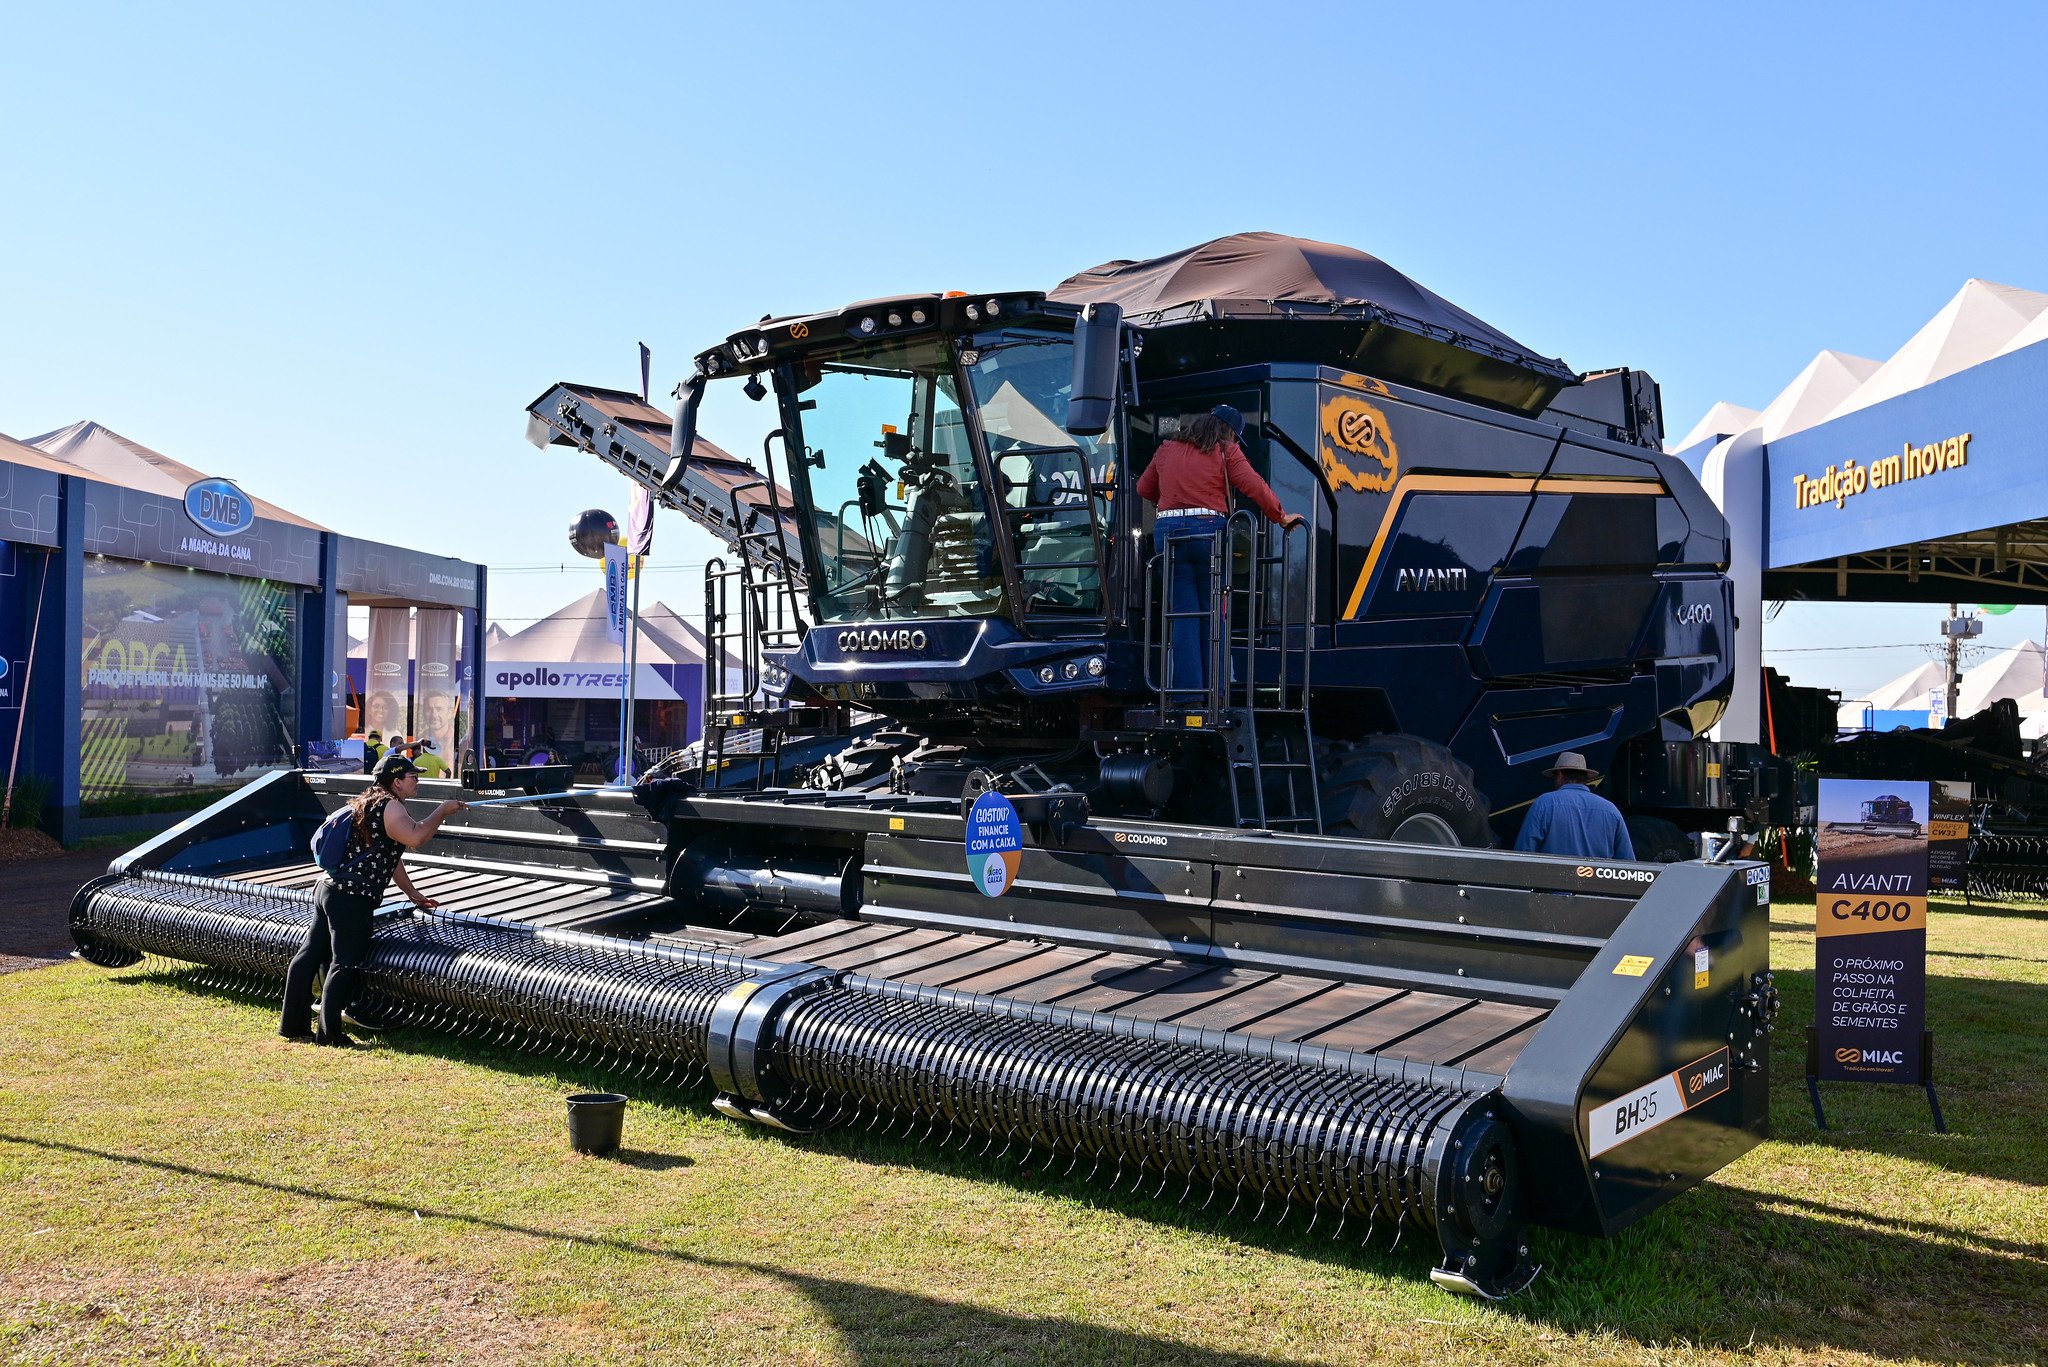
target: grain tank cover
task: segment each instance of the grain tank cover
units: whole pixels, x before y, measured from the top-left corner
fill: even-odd
[[[1578,378],[1561,360],[1542,356],[1371,255],[1357,249],[1269,232],[1248,232],[1227,236],[1156,259],[1111,261],[1063,281],[1048,297],[1065,303],[1117,302],[1134,325],[1147,329],[1193,327],[1198,336],[1174,336],[1173,347],[1190,351],[1198,364],[1230,363],[1239,323],[1262,325],[1255,349],[1273,360],[1277,341],[1286,359],[1331,364],[1532,414],[1542,411],[1562,388]]]

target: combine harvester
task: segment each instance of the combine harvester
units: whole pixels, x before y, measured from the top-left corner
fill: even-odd
[[[453,1028],[710,1081],[721,1112],[790,1131],[885,1117],[937,1142],[957,1136],[1247,1214],[1298,1208],[1332,1228],[1421,1227],[1441,1242],[1440,1282],[1477,1295],[1506,1295],[1534,1276],[1528,1226],[1612,1235],[1740,1155],[1768,1133],[1768,871],[1758,864],[1589,862],[1491,851],[1564,748],[1640,771],[1711,722],[1727,689],[1725,527],[1688,472],[1658,450],[1654,385],[1626,371],[1581,379],[1358,252],[1254,234],[1151,263],[1115,263],[1042,293],[904,297],[756,325],[701,356],[673,425],[631,395],[559,385],[531,408],[535,434],[595,453],[735,545],[707,585],[711,668],[703,758],[658,768],[634,790],[562,789],[562,771],[482,771],[427,795],[514,794],[453,819],[409,866],[442,913],[390,916],[376,935],[363,1022]],[[72,925],[83,956],[111,967],[154,953],[274,987],[310,916],[310,834],[363,778],[275,773],[126,857],[77,896]],[[1205,610],[1168,613],[1135,469],[1175,420],[1226,401],[1247,414],[1251,455],[1308,528],[1288,536],[1237,517],[1213,545]],[[779,408],[761,471],[701,446],[693,431],[704,384],[729,377]],[[1197,689],[1165,688],[1162,620],[1206,622],[1209,669]],[[1699,825],[1741,808],[1741,784],[1727,784]]]

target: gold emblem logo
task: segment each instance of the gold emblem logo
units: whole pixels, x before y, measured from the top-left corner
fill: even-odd
[[[1322,464],[1331,488],[1385,493],[1392,489],[1399,468],[1398,451],[1383,411],[1352,392],[1331,392],[1322,406]]]
[[[1835,1050],[1835,1061],[1839,1064],[1853,1064],[1861,1062],[1862,1056],[1862,1050],[1857,1047],[1843,1047]]]
[[[789,333],[792,338],[797,339],[807,338],[810,333],[807,323],[797,322],[789,325]]]

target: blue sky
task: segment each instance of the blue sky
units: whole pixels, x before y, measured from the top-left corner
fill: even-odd
[[[516,627],[598,582],[565,546],[570,515],[590,504],[625,512],[624,482],[574,454],[536,452],[521,440],[523,406],[557,378],[633,385],[637,341],[654,347],[657,391],[672,386],[694,351],[758,317],[913,289],[1044,287],[1085,266],[1258,227],[1363,246],[1532,346],[1584,369],[1627,363],[1658,376],[1674,431],[1721,397],[1760,406],[1822,346],[1886,356],[1971,276],[2048,290],[2048,180],[2040,175],[2041,111],[2030,64],[2048,30],[2040,7],[1094,5],[1009,6],[9,6],[0,149],[11,204],[0,224],[0,431],[26,437],[86,417],[341,529],[492,563],[494,612]],[[1913,666],[1926,639],[1940,612],[1924,607],[1786,615],[1770,641],[1798,679],[1860,689]],[[652,588],[687,611],[709,541],[667,523]],[[767,412],[730,393],[707,406],[706,433],[734,450],[756,450]],[[2042,632],[2031,609],[1993,623],[1992,644]]]

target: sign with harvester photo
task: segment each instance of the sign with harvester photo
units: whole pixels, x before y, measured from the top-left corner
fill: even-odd
[[[1925,1085],[1933,1105],[1925,1014],[1931,784],[1921,781],[1822,778],[1819,785],[1816,884],[1815,1021],[1807,1071],[1817,1119],[1825,1126],[1816,1080]],[[1936,1128],[1943,1127],[1936,1104]]]

